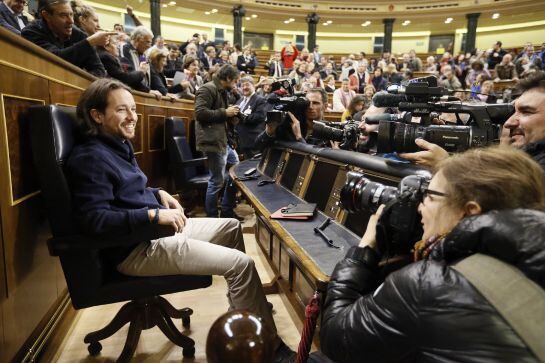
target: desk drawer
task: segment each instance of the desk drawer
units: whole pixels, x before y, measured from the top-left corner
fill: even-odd
[[[316,286],[313,286],[298,267],[296,265],[293,270],[293,291],[298,301],[304,309],[304,308],[311,298],[316,290]]]
[[[273,269],[278,273],[280,273],[280,254],[281,242],[279,238],[275,235],[273,235],[272,242],[272,250],[271,248],[272,254],[272,261]]]
[[[260,217],[256,215],[256,227],[255,236],[258,243],[261,247],[265,253],[268,259],[271,259],[271,242],[272,234],[267,226]]]
[[[287,282],[291,281],[290,280],[291,275],[290,270],[290,259],[289,255],[287,251],[284,247],[285,246],[281,245],[280,252],[280,274],[283,279]]]

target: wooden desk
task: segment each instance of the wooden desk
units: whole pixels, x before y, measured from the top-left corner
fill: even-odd
[[[383,158],[342,150],[324,149],[301,143],[280,143],[268,150],[260,161],[252,160],[245,161],[232,168],[230,172],[237,186],[256,211],[256,240],[277,276],[277,285],[288,298],[301,318],[304,319],[304,308],[314,291],[325,292],[329,278],[337,262],[343,258],[350,247],[357,244],[366,226],[370,214],[364,213],[348,215],[340,206],[340,192],[346,181],[346,173],[350,170],[364,172],[367,178],[389,185],[397,186],[402,177],[422,171],[422,169],[411,165],[395,166],[388,165]],[[312,221],[291,221],[270,219],[270,214],[287,204],[302,201],[316,203],[318,211]],[[235,179],[249,169],[257,166],[262,179],[275,179],[276,183],[258,187],[256,181],[241,181]],[[319,236],[314,234],[313,227],[318,226],[327,216],[334,220],[324,232],[342,248],[338,249],[329,247]]]

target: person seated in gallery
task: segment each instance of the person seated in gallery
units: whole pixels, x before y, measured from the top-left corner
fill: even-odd
[[[94,47],[99,46],[104,46],[108,43],[110,36],[117,33],[111,32],[99,31],[89,36],[74,25],[73,12],[69,0],[40,0],[39,5],[39,10],[41,18],[31,23],[22,30],[21,35],[26,39],[52,53],[77,66],[98,77],[102,77],[106,76],[106,72],[102,64]]]
[[[187,56],[183,63],[183,73],[180,78],[180,86],[182,87],[177,90],[177,97],[185,99],[195,100],[195,95],[198,89],[203,86],[204,82],[203,78],[199,74],[199,61],[196,57]]]
[[[247,47],[245,47],[242,55],[238,56],[236,64],[239,71],[243,71],[248,74],[253,74],[256,66],[256,59],[252,54],[251,48]]]
[[[153,34],[150,30],[143,26],[138,26],[131,33],[129,42],[125,44],[121,50],[121,63],[127,71],[132,71],[139,70],[145,72],[145,76],[142,81],[142,86],[137,87],[140,90],[149,90],[151,83],[151,72],[145,52],[150,48],[152,44]]]
[[[163,96],[169,96],[174,98],[176,97],[175,93],[179,92],[181,88],[180,84],[176,85],[168,86],[164,72],[164,68],[166,64],[167,52],[159,49],[153,49],[149,55],[150,75],[151,73],[150,86],[151,90],[159,92]]]
[[[6,0],[0,3],[0,25],[15,34],[20,35],[22,30],[29,24],[28,18],[23,14],[24,6],[26,2],[25,0]]]
[[[147,92],[150,90],[143,87],[142,81],[147,73],[148,63],[142,65],[146,68],[141,68],[137,70],[125,71],[123,68],[119,58],[118,36],[111,36],[109,42],[104,46],[97,46],[97,52],[101,61],[110,77],[117,79],[136,90]]]

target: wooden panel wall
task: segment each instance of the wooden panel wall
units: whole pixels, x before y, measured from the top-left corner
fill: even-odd
[[[28,122],[25,111],[29,106],[53,104],[75,106],[80,96],[93,77],[20,38],[15,37],[0,28],[0,130],[0,221],[1,225],[0,244],[0,362],[20,360],[42,331],[67,293],[65,281],[58,259],[49,255],[46,243],[51,234],[40,194],[39,184],[33,166],[28,131]],[[169,116],[181,116],[190,121],[193,117],[193,103],[184,101],[158,101],[153,97],[140,93],[135,93],[139,121],[134,142],[135,154],[141,167],[148,177],[149,185],[167,187],[167,156],[164,139],[164,119]]]

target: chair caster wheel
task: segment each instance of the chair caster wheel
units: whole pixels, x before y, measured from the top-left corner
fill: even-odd
[[[102,350],[102,346],[100,342],[91,342],[88,347],[88,351],[91,356],[95,356],[99,354],[100,354],[101,350]]]
[[[193,358],[195,354],[195,348],[194,346],[192,347],[187,347],[183,349],[183,357],[189,358]]]
[[[190,327],[190,317],[183,317],[182,320],[182,326],[187,329]]]

